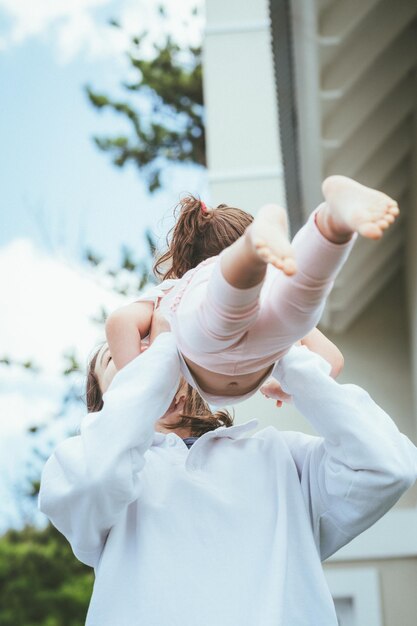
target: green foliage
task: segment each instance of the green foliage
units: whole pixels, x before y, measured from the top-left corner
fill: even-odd
[[[34,373],[39,373],[40,369],[38,365],[31,360],[21,361],[16,360],[7,355],[3,355],[5,356],[0,357],[0,365],[5,365],[9,366],[14,365],[18,365],[24,369],[29,370]]]
[[[82,368],[75,353],[71,349],[71,351],[66,352],[63,356],[65,360],[65,367],[63,373],[64,376],[68,376],[73,373],[82,371]]]
[[[50,525],[43,530],[27,527],[21,531],[10,531],[0,539],[0,625],[5,626],[83,626],[92,590],[93,580],[93,571],[76,560],[68,543],[61,534]]]
[[[114,98],[99,92],[90,86],[86,86],[86,93],[92,105],[99,110],[108,109],[118,114],[127,122],[131,131],[129,135],[103,136],[93,138],[100,150],[111,154],[115,166],[122,167],[128,162],[135,163],[152,193],[161,186],[161,171],[166,162],[206,165],[202,77],[201,46],[181,47],[168,35],[162,45],[153,44],[153,56],[149,59],[145,53],[146,33],[132,38],[128,56],[130,69],[135,78],[131,82],[121,82],[122,91],[127,95],[127,99]],[[111,25],[120,29],[118,22],[112,21]]]
[[[115,292],[124,295],[131,295],[134,297],[145,288],[148,283],[155,281],[151,274],[150,259],[154,260],[156,249],[156,245],[152,234],[147,230],[145,234],[145,239],[147,246],[148,254],[145,258],[137,259],[131,249],[126,246],[122,247],[120,261],[116,267],[107,265],[102,258],[93,251],[89,249],[85,252],[84,258],[93,270],[98,270],[112,280],[111,289]],[[103,325],[107,317],[108,313],[103,307],[93,319],[98,324]]]

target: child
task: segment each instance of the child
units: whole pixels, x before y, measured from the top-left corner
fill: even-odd
[[[160,303],[161,310],[169,319],[178,344],[184,377],[210,404],[223,405],[241,401],[253,395],[273,372],[274,365],[293,344],[309,333],[319,321],[328,294],[353,245],[356,233],[371,239],[379,239],[399,213],[397,203],[384,194],[341,176],[332,176],[323,182],[324,201],[290,243],[288,239],[286,212],[276,205],[264,205],[242,234],[229,227],[227,219],[223,222],[225,237],[217,236],[217,254],[225,248],[219,256],[210,258],[205,253],[205,260],[193,270],[176,275],[174,265],[164,278],[178,277],[182,280],[162,284],[158,290],[110,316],[106,326],[107,338],[116,368],[120,369],[139,354],[141,338],[148,335],[154,307]],[[176,236],[163,260],[188,257],[190,245],[195,246],[196,235],[190,210],[183,238]],[[216,221],[219,208],[228,213],[223,204],[211,212],[200,202],[200,215],[194,213],[194,222]],[[204,248],[206,236],[202,228],[199,244]]]

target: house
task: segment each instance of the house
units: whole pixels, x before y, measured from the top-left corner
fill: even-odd
[[[398,199],[402,216],[381,242],[360,240],[332,290],[321,324],[322,330],[340,347],[345,356],[345,370],[340,380],[359,383],[392,415],[400,429],[416,443],[417,321],[417,1],[409,0],[269,0],[237,1],[206,0],[206,28],[204,50],[204,84],[207,109],[207,140],[211,205],[226,202],[254,212],[264,202],[274,201],[287,206],[293,233],[321,200],[321,180],[331,173],[347,174]],[[417,488],[411,489],[388,515],[328,561],[325,568],[342,626],[415,626],[417,611]],[[236,409],[238,421],[261,414],[263,425],[273,423],[280,428],[312,432],[308,424],[289,407],[278,409],[258,395]]]

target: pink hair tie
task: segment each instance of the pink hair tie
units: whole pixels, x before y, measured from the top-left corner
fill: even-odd
[[[208,210],[206,204],[202,201],[200,199],[201,211],[203,214],[207,214],[208,212]]]

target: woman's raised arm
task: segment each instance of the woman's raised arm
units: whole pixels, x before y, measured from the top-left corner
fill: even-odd
[[[104,405],[101,411],[89,414],[82,421],[80,435],[68,439],[60,444],[47,462],[42,475],[39,503],[39,507],[68,539],[76,556],[88,565],[95,566],[109,531],[121,512],[139,496],[141,487],[141,471],[145,463],[145,454],[153,440],[155,423],[169,408],[180,382],[180,364],[175,342],[171,333],[165,332],[157,337],[149,349],[117,373],[104,397]]]
[[[317,545],[323,559],[329,556],[374,523],[391,508],[403,493],[413,484],[417,477],[417,449],[407,437],[400,432],[391,418],[372,399],[367,392],[358,386],[350,384],[340,385],[329,376],[330,365],[320,357],[304,347],[294,347],[280,361],[274,372],[284,391],[291,394],[295,405],[321,437],[313,437],[298,433],[283,433],[297,467],[303,494],[310,517]]]

